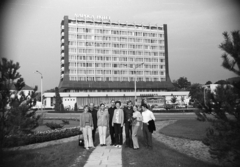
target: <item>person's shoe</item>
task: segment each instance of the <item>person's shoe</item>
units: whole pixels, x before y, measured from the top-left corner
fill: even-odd
[[[89,148],[87,147],[84,149],[89,150]]]
[[[118,147],[120,145],[115,145],[115,147]]]
[[[118,148],[122,148],[122,146],[120,145],[118,145]]]
[[[103,145],[104,144],[100,144],[101,148]]]
[[[108,146],[105,144],[103,144],[103,146]]]

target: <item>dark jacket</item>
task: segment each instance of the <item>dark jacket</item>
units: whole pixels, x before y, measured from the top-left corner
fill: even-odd
[[[148,122],[148,128],[151,133],[153,133],[153,131],[156,131],[155,122],[156,121],[152,120]]]
[[[109,124],[111,125],[112,124],[112,120],[114,113],[115,108],[116,109],[115,105],[113,108],[112,106],[108,109],[109,117]]]
[[[123,111],[124,111],[124,123],[126,123],[131,117],[132,119],[133,113],[133,108],[131,107],[132,108],[125,107]]]
[[[93,110],[89,109],[89,111],[92,115],[93,122],[94,128],[97,128],[97,111],[94,107]]]

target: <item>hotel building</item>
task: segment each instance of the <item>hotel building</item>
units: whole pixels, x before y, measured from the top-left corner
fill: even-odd
[[[166,92],[173,87],[169,75],[168,46],[167,25],[152,25],[111,21],[109,17],[98,17],[82,15],[76,15],[72,19],[65,15],[61,23],[61,77],[59,87],[63,101],[70,104],[76,103],[81,106],[90,102],[97,104],[101,102],[108,102],[112,99],[127,100],[134,100],[134,82],[136,78],[137,97],[139,102],[142,95],[155,94],[160,95],[172,93]]]

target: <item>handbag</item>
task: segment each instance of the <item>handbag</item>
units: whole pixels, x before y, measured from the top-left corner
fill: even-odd
[[[79,146],[84,146],[84,143],[83,134],[79,134],[78,143]]]

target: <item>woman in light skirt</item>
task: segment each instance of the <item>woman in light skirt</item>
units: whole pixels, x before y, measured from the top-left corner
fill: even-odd
[[[133,114],[132,118],[133,116],[132,129],[132,137],[133,145],[133,149],[139,149],[138,138],[137,134],[138,132],[139,127],[142,120],[142,116],[140,112],[138,110],[138,106],[134,105],[136,106],[133,106],[133,110],[134,110]]]

